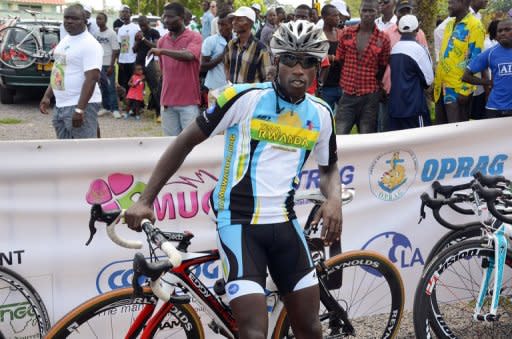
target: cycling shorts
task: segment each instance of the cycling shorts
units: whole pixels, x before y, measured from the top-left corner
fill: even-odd
[[[264,294],[267,272],[267,267],[275,284],[282,295],[318,284],[318,280],[302,229],[296,219],[288,222],[273,224],[239,224],[219,226],[218,231],[218,246],[222,262],[223,273],[226,280],[226,289],[229,301],[246,294],[260,293]]]

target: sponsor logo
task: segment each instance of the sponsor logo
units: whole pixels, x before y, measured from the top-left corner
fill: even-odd
[[[180,176],[166,184],[154,202],[154,209],[157,220],[161,221],[165,219],[169,219],[173,220],[179,217],[185,219],[193,218],[199,214],[209,215],[210,207],[209,202],[213,187],[217,181],[217,177],[205,170],[198,169],[192,177]],[[134,176],[130,174],[120,173],[109,174],[107,180],[101,179],[96,179],[92,182],[86,195],[86,201],[90,204],[101,204],[103,209],[107,211],[126,209],[130,207],[140,196],[146,186],[145,182],[135,181]]]
[[[377,249],[384,254],[387,248],[387,256],[390,260],[392,262],[402,269],[410,268],[417,265],[424,265],[424,261],[423,256],[419,248],[413,247],[411,242],[405,234],[390,231],[378,234],[373,237],[362,246],[362,249]]]
[[[236,294],[239,290],[240,289],[238,284],[234,283],[232,283],[228,288],[228,292],[231,296],[232,295]]]
[[[474,256],[477,255],[480,250],[481,249],[474,248],[476,249],[469,249],[465,251],[457,253],[457,254],[450,257],[441,264],[439,265],[437,270],[436,272],[439,277],[449,266],[462,259],[469,258]]]
[[[484,174],[497,175],[503,174],[505,161],[508,160],[508,155],[504,154],[498,154],[493,156],[489,155],[482,155],[477,157],[467,156],[463,156],[455,158],[429,159],[424,163],[421,175],[421,180],[424,182],[428,182],[436,180],[443,180],[449,178],[461,178],[470,177],[475,173],[480,171]]]
[[[391,336],[393,329],[396,325],[398,320],[398,310],[392,310],[391,318],[390,318],[385,332],[382,338],[391,338]]]
[[[498,72],[500,76],[511,76],[512,74],[512,63],[499,63],[498,66]]]
[[[0,327],[8,326],[9,330],[14,335],[13,338],[39,338],[38,329],[39,322],[36,315],[29,302],[25,301],[26,302],[12,303],[5,303],[0,306]]]
[[[300,189],[310,189],[319,187],[320,179],[320,171],[317,169],[313,169],[309,170],[302,170],[296,182]],[[347,165],[340,168],[339,172],[341,184],[348,185],[354,181],[355,171],[355,167],[352,165]]]
[[[14,250],[6,252],[0,252],[0,266],[4,266],[16,264],[22,264],[22,254],[26,251],[22,249],[20,250]]]
[[[195,277],[193,273],[190,273],[189,276],[193,283],[199,290],[204,297],[207,298],[211,296],[211,294],[207,287],[204,286],[196,276]]]
[[[415,154],[410,151],[404,150],[397,150],[384,153],[375,158],[370,167],[369,172],[370,187],[373,194],[379,199],[386,201],[393,201],[402,198],[413,183],[415,179],[417,171],[417,160]]]

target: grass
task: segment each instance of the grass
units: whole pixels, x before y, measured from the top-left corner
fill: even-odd
[[[23,120],[14,118],[2,118],[4,119],[0,119],[0,124],[9,125],[19,124],[23,122]]]

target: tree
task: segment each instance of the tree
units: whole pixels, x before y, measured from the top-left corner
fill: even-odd
[[[495,12],[499,12],[506,13],[511,9],[512,9],[512,0],[495,0],[491,2],[489,2],[488,9]]]
[[[426,36],[429,46],[434,47],[434,37],[433,35],[436,24],[438,12],[437,11],[438,7],[438,3],[446,0],[417,0],[416,8],[415,13],[421,26],[421,28],[424,32]]]

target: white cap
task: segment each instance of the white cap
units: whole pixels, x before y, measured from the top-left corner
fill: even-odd
[[[413,15],[406,15],[402,17],[401,17],[398,24],[398,28],[401,33],[410,33],[415,31],[418,29],[419,25],[418,19]]]
[[[350,14],[348,12],[347,6],[344,0],[332,0],[330,4],[336,7],[340,13],[341,14],[346,17],[350,18]]]
[[[251,5],[251,9],[252,8],[256,10],[261,11],[261,6],[257,3],[255,3]]]
[[[246,17],[254,23],[256,18],[256,15],[253,9],[250,8],[245,6],[243,6],[239,8],[233,13],[229,15],[231,16],[240,17]]]
[[[92,7],[89,5],[88,4],[84,4],[83,7],[84,10],[90,13],[92,13]]]
[[[124,4],[122,4],[119,9],[119,11],[122,11],[126,9],[131,10],[129,6]]]

